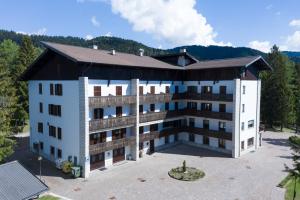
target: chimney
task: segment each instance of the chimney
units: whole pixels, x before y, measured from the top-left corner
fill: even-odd
[[[97,45],[93,45],[93,49],[96,49],[97,51],[98,47]]]
[[[186,53],[187,52],[185,48],[181,49],[180,48],[180,53]]]
[[[116,52],[113,48],[111,51],[111,55],[115,55],[116,53]]]
[[[139,49],[139,56],[143,56],[144,54],[144,49]]]

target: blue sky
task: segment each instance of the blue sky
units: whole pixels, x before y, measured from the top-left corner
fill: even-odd
[[[20,1],[16,0],[0,1],[0,29],[12,30],[29,34],[38,34],[72,36],[87,38],[103,35],[114,36],[135,40],[155,48],[170,48],[181,45],[197,44],[202,45],[220,45],[247,46],[266,51],[274,44],[278,45],[284,50],[294,50],[300,51],[300,0],[228,0],[224,1],[216,0],[102,0],[33,0]]]

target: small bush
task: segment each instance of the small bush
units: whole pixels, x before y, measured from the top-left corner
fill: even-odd
[[[62,171],[65,173],[71,173],[73,165],[72,162],[68,161],[64,161],[66,162],[63,162],[62,167]]]

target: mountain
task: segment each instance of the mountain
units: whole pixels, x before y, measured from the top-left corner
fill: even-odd
[[[285,51],[282,52],[286,55],[292,60],[297,63],[300,63],[300,52]]]

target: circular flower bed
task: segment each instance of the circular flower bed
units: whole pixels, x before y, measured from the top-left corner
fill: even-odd
[[[186,167],[186,169],[184,172],[183,167],[177,167],[172,169],[168,172],[169,176],[175,179],[185,181],[194,181],[200,179],[198,178],[203,178],[205,175],[206,174],[202,171],[198,169],[191,167]]]

